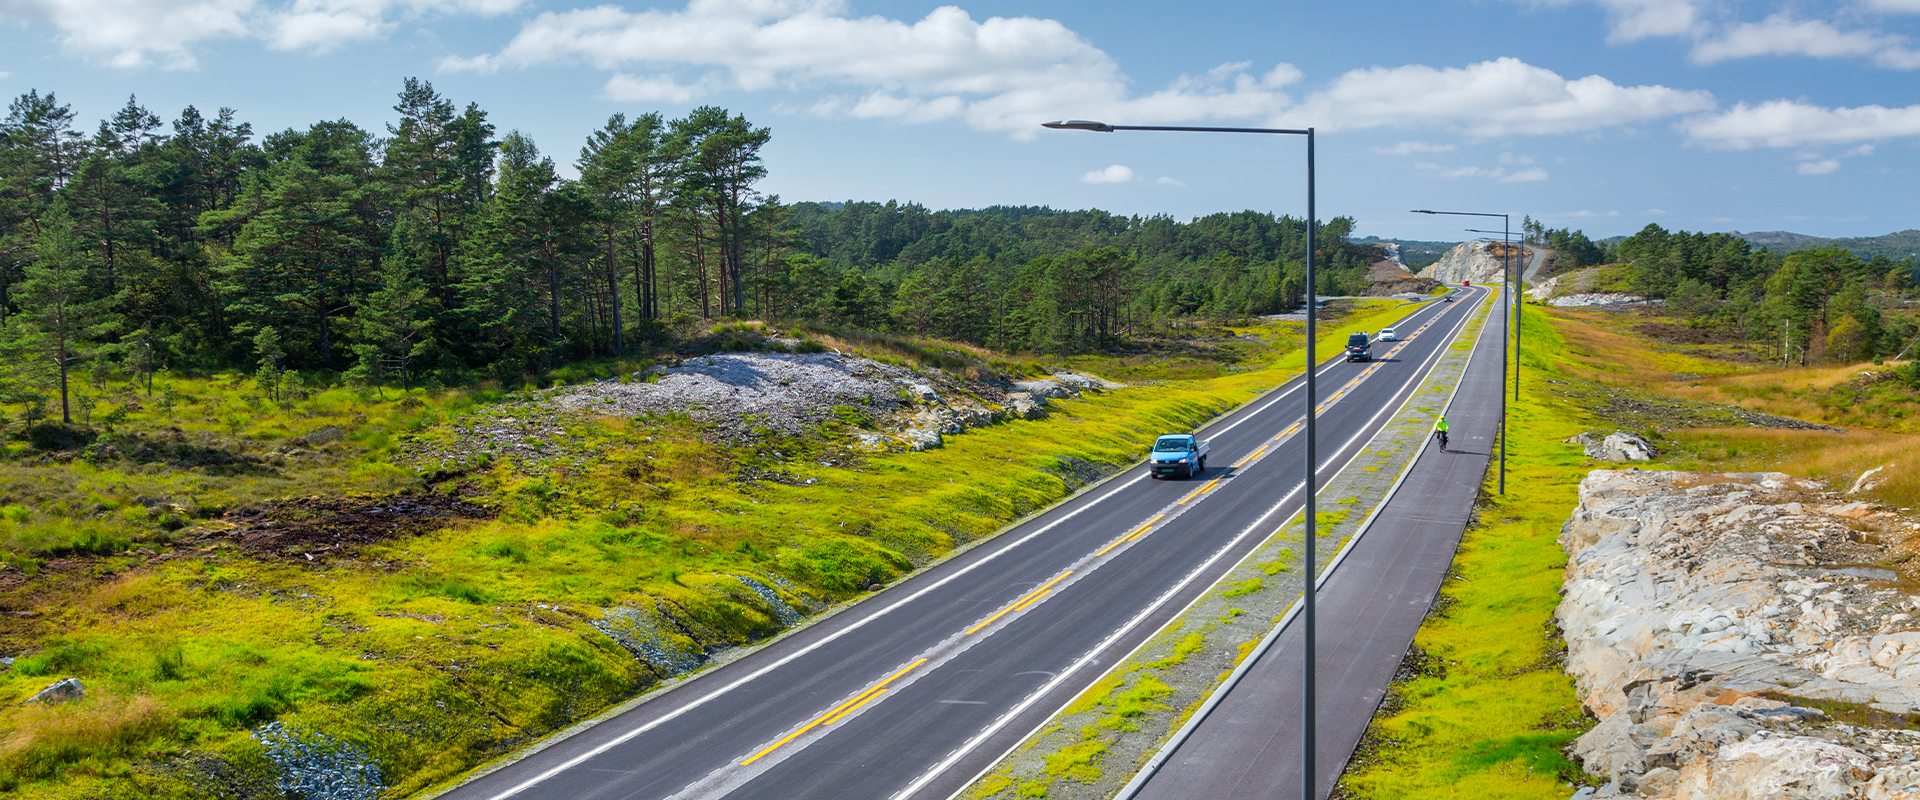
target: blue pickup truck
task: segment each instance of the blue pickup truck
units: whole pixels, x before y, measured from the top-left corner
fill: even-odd
[[[1150,475],[1154,478],[1177,476],[1188,480],[1204,470],[1209,449],[1209,443],[1190,434],[1166,434],[1157,438],[1149,457]]]

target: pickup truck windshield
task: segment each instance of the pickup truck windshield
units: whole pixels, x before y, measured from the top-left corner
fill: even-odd
[[[1154,447],[1154,452],[1186,452],[1189,448],[1190,439],[1182,437],[1163,437],[1158,440]]]

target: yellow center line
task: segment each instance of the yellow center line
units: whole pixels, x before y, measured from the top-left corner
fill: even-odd
[[[1005,615],[1025,605],[1029,602],[1048,592],[1052,586],[1073,573],[1069,570],[1036,588],[1011,605],[996,613],[963,632],[963,635],[969,635],[990,624]]]
[[[821,725],[837,721],[884,692],[885,686],[928,660],[921,658],[905,666],[877,684],[792,733],[767,747],[741,762],[741,766],[747,766],[796,738]]]
[[[1125,535],[1116,539],[1105,547],[1093,554],[1095,558],[1103,555],[1120,544],[1135,538],[1152,527],[1152,526],[1165,515],[1161,514],[1155,516],[1142,525]]]

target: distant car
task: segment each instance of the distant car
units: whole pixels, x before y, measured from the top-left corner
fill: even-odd
[[[1463,279],[1462,284],[1463,287],[1470,287],[1472,282],[1464,280]]]
[[[1350,334],[1345,353],[1347,362],[1371,362],[1370,343],[1367,334],[1360,332]]]
[[[1398,341],[1396,331],[1392,326],[1381,330],[1375,341],[1388,342],[1393,342]]]

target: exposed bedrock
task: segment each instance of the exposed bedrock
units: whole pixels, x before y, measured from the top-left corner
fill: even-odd
[[[1571,748],[1586,770],[1609,782],[1584,798],[1920,798],[1920,731],[1909,730],[1920,716],[1920,625],[1904,564],[1916,525],[1894,512],[1829,493],[1813,482],[1778,473],[1710,473],[1595,470],[1580,485],[1580,502],[1558,539],[1570,558],[1557,618],[1567,637],[1569,672],[1587,709],[1601,722]]]

